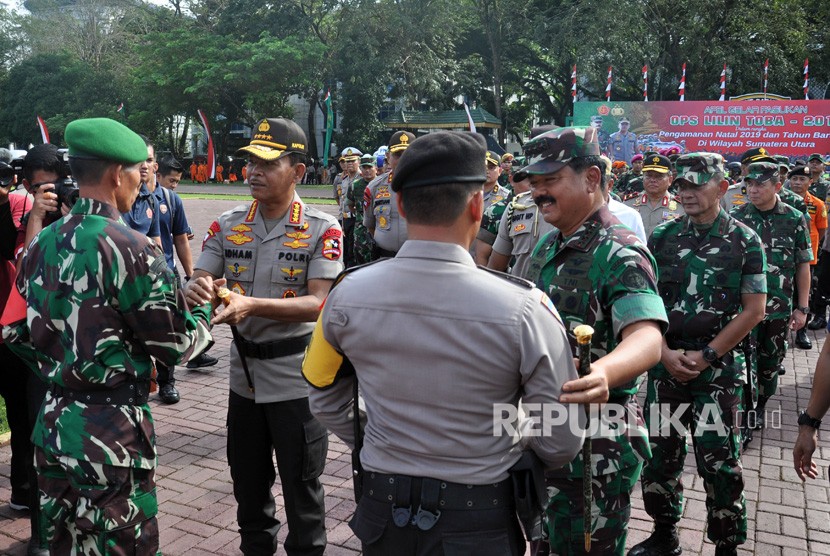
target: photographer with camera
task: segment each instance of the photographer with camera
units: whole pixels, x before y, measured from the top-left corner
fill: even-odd
[[[16,274],[15,263],[24,249],[41,230],[67,213],[77,197],[77,188],[69,178],[68,166],[62,153],[55,145],[43,144],[32,148],[26,155],[19,167],[11,161],[6,164],[11,166],[12,176],[0,166],[0,254],[3,260],[0,275],[0,307],[4,308],[9,298]],[[27,553],[31,555],[48,553],[40,538],[38,525],[39,513],[39,500],[33,458],[33,449],[30,439],[39,408],[45,396],[46,386],[28,366],[4,344],[0,344],[0,360],[5,361],[7,371],[0,374],[0,393],[6,402],[8,421],[12,436],[11,492],[10,507],[15,510],[30,511],[31,521],[31,538]],[[10,193],[14,187],[22,184],[26,195]]]

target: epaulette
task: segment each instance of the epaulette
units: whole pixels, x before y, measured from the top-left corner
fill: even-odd
[[[348,275],[358,270],[365,268],[382,261],[390,259],[388,257],[384,257],[370,262],[355,266],[344,269],[339,275],[335,278],[333,283],[329,290],[329,293]]]
[[[478,265],[478,268],[483,270],[500,278],[510,282],[526,289],[531,289],[535,287],[534,283],[523,278],[499,271],[480,265]]]

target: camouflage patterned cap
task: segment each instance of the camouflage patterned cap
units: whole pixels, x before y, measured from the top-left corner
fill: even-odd
[[[749,165],[747,174],[744,179],[753,180],[762,183],[775,178],[777,183],[777,178],[779,170],[779,164],[776,162],[762,161],[760,162],[754,162]]]
[[[529,175],[538,175],[549,174],[557,172],[573,158],[600,155],[596,129],[592,127],[564,127],[551,130],[536,137],[524,145],[524,153],[527,158],[527,165],[514,176],[515,181],[521,181]]]
[[[724,174],[724,162],[722,156],[718,154],[705,152],[698,152],[696,153],[690,153],[679,156],[675,163],[677,171],[677,176],[672,185],[676,186],[679,181],[686,181],[699,186],[704,185],[710,181],[716,173]]]
[[[360,167],[369,166],[373,167],[377,165],[376,158],[373,154],[364,154],[360,159]]]

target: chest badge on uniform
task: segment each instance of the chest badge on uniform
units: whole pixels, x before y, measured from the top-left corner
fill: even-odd
[[[234,292],[240,295],[245,295],[246,293],[245,289],[237,282],[235,282],[230,289]]]
[[[378,226],[382,228],[386,228],[388,224],[387,218],[384,216],[379,216],[378,219]]]
[[[378,199],[390,198],[391,194],[389,193],[388,186],[379,186],[376,193],[375,198]]]
[[[307,243],[303,242],[296,238],[294,238],[293,241],[289,242],[284,242],[283,245],[290,248],[295,249],[307,247],[310,245]]]
[[[146,211],[146,217],[152,219],[153,217],[153,212],[151,208],[147,208]]]
[[[238,278],[242,272],[244,272],[249,268],[244,266],[240,266],[238,262],[228,266],[228,269],[235,278]]]
[[[243,245],[250,242],[254,241],[254,239],[242,233],[235,233],[235,234],[227,236],[226,237],[227,240],[236,245]]]
[[[522,224],[517,224],[514,228],[514,232],[518,232],[517,233],[525,230],[526,229],[526,225]]]
[[[304,271],[301,269],[296,269],[292,266],[289,268],[281,268],[280,270],[286,275],[285,279],[290,282],[294,282],[298,280],[297,276]]]
[[[168,212],[168,208],[167,205],[163,204],[162,203],[159,207],[161,214],[165,214]]]
[[[249,232],[253,229],[245,224],[240,224],[231,228],[231,232],[232,231],[240,233]]]
[[[304,231],[308,229],[309,228],[309,224],[308,222],[304,222],[302,225],[294,226],[297,231]]]
[[[311,238],[311,235],[302,233],[302,231],[298,231],[294,232],[284,234],[288,237],[288,238],[296,240],[303,240]]]
[[[297,297],[297,293],[293,290],[288,289],[290,290],[285,290],[283,294],[282,293],[282,298],[286,299],[289,298],[295,298]]]

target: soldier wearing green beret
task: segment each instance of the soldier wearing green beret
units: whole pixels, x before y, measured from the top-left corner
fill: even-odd
[[[698,471],[705,484],[709,539],[715,543],[717,556],[737,555],[736,547],[746,541],[747,520],[741,462],[738,415],[741,409],[746,372],[744,352],[735,348],[764,317],[766,298],[766,259],[761,241],[756,233],[727,214],[718,203],[728,188],[722,156],[710,153],[693,153],[680,156],[675,165],[679,174],[675,182],[686,215],[657,226],[647,244],[657,262],[660,291],[670,324],[664,340],[660,362],[650,370],[645,410],[650,429],[651,455],[642,474],[643,505],[656,524],[653,535],[630,550],[629,556],[677,554],[681,552],[676,524],[682,516],[683,494],[681,479],[687,449],[685,429],[691,428]],[[680,415],[681,431],[666,421],[665,415]]]
[[[6,343],[33,362],[37,373],[50,386],[32,434],[41,500],[42,524],[51,554],[104,554],[129,547],[134,555],[156,555],[159,547],[155,485],[156,454],[153,421],[147,401],[153,358],[173,366],[205,350],[212,342],[209,327],[211,304],[190,311],[159,246],[123,224],[120,213],[129,210],[139,191],[140,163],[148,157],[145,143],[138,135],[114,120],[99,118],[72,121],[65,130],[72,176],[79,184],[80,196],[68,215],[42,230],[23,256],[17,285],[28,306],[28,317],[3,330]]]
[[[751,439],[751,430],[763,428],[766,403],[777,391],[778,377],[786,351],[788,331],[803,329],[809,312],[808,293],[810,285],[810,262],[813,257],[810,245],[809,228],[802,213],[780,201],[776,194],[781,187],[778,161],[768,158],[751,163],[744,179],[749,195],[750,203],[734,208],[730,214],[758,233],[763,243],[768,264],[766,277],[768,289],[765,318],[753,331],[757,345],[758,394],[756,403],[754,397],[744,396],[748,412],[754,403],[754,418],[746,418],[744,424],[744,447]],[[793,311],[794,283],[798,283],[798,303]]]
[[[659,296],[652,257],[635,233],[616,218],[606,204],[605,193],[608,186],[595,129],[566,127],[548,131],[525,144],[528,165],[513,176],[516,181],[529,176],[533,200],[546,221],[557,228],[542,238],[534,249],[526,276],[550,296],[565,322],[572,349],[576,351],[575,327],[584,323],[594,328],[591,373],[567,384],[561,402],[614,404],[621,414],[631,416],[631,422],[612,431],[596,430],[592,436],[591,478],[584,476],[581,454],[562,469],[546,473],[549,499],[547,514],[551,548],[555,554],[583,554],[583,488],[586,480],[593,483],[591,555],[623,555],[630,512],[630,496],[640,475],[643,461],[650,455],[648,437],[636,397],[642,374],[659,359],[661,332],[668,322]]]

